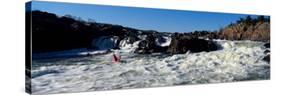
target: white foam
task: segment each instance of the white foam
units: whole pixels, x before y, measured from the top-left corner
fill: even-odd
[[[156,45],[163,47],[168,46],[170,45],[171,41],[171,37],[164,36],[163,38],[162,36],[162,40],[166,40],[164,41],[160,41],[160,38],[156,38]]]

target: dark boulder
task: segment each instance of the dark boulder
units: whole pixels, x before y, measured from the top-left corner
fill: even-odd
[[[173,39],[172,40],[170,46],[168,48],[167,52],[174,54],[182,54],[188,52],[186,51],[195,52],[193,53],[199,52],[206,51],[206,52],[218,50],[219,48],[215,42],[207,40],[195,38],[190,37],[186,36],[181,37],[175,36],[171,38]]]
[[[266,50],[265,49],[264,54],[266,54],[270,53],[270,50]]]
[[[270,62],[270,54],[266,55],[263,59],[264,61],[269,62]]]
[[[138,47],[135,51],[135,53],[144,54],[149,54],[154,52],[153,48],[155,47],[155,41],[154,43],[155,38],[152,34],[148,34],[150,35],[147,35],[146,39],[141,41],[138,45]]]
[[[167,49],[167,47],[162,47],[157,45],[155,41],[156,39],[156,34],[154,33],[150,33],[152,34],[147,34],[147,35],[146,39],[141,41],[138,45],[138,47],[135,51],[135,53],[142,54],[147,54],[156,53],[158,52],[165,53]]]
[[[270,48],[270,43],[266,43],[265,42],[264,47],[269,48]]]

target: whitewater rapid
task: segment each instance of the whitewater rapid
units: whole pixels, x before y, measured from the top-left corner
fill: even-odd
[[[121,48],[120,53],[122,57],[120,64],[112,64],[111,60],[112,58],[112,53],[108,53],[84,57],[67,58],[34,60],[32,64],[42,64],[32,68],[32,90],[33,94],[46,94],[68,92],[91,91],[116,89],[135,88],[178,85],[185,84],[211,83],[232,82],[246,80],[262,80],[270,78],[270,64],[262,59],[265,56],[264,51],[268,49],[264,47],[262,42],[246,41],[236,41],[216,40],[215,42],[222,46],[222,49],[215,51],[209,52],[191,53],[170,55],[157,53],[148,55],[143,55],[132,53],[135,45],[131,45]],[[49,64],[47,65],[41,65],[43,64]]]

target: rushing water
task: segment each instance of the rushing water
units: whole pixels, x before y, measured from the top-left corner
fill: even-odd
[[[73,92],[84,91],[107,90],[113,89],[134,88],[149,87],[164,86],[168,86],[186,84],[213,83],[228,82],[232,82],[246,80],[262,80],[270,78],[270,64],[262,59],[265,56],[264,51],[267,49],[262,45],[265,44],[261,42],[245,41],[231,41],[217,40],[216,42],[222,46],[221,50],[210,52],[191,53],[171,55],[163,54],[157,53],[159,54],[141,55],[132,53],[135,45],[125,47],[120,49],[120,54],[122,58],[120,63],[116,64],[111,63],[112,53],[106,53],[84,57],[48,59],[43,59],[33,60],[32,79],[32,92],[35,94],[46,94],[50,93]]]

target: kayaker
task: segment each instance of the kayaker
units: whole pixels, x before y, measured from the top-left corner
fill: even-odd
[[[112,59],[113,63],[117,63],[121,61],[121,57],[119,53],[119,51],[115,51],[114,50]]]

